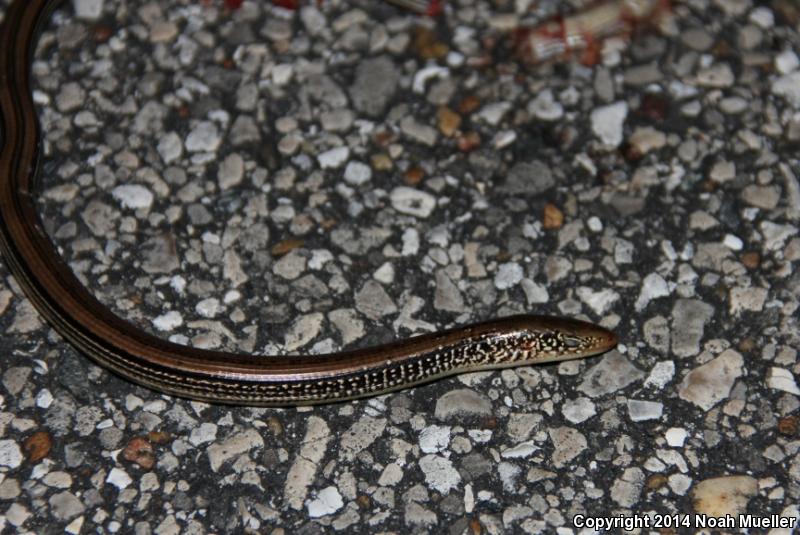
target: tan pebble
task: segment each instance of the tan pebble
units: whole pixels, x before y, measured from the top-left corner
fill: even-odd
[[[556,230],[562,228],[564,221],[564,216],[562,211],[558,207],[551,203],[547,203],[544,208],[543,221],[543,227],[547,230]]]
[[[30,463],[34,464],[47,456],[52,447],[52,437],[45,431],[38,431],[26,439],[23,444],[23,449],[27,459]]]
[[[696,512],[715,517],[722,517],[726,515],[736,515],[745,511],[749,500],[758,492],[758,482],[754,477],[734,475],[707,479],[697,484],[692,493],[693,501]]]
[[[457,132],[462,120],[460,115],[449,108],[442,106],[437,112],[437,117],[439,130],[446,136],[451,137]]]

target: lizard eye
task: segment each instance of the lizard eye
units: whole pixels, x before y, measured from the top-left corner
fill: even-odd
[[[580,346],[581,345],[581,341],[578,337],[568,336],[564,336],[563,341],[566,346],[570,348],[575,348]]]

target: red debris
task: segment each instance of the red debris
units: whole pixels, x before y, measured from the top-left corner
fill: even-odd
[[[272,0],[273,4],[279,7],[289,10],[297,10],[300,6],[299,0]]]

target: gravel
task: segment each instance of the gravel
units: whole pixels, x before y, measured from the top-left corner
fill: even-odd
[[[69,268],[112,312],[159,337],[198,347],[262,354],[316,353],[364,347],[507,315],[527,313],[563,315],[597,322],[617,332],[621,345],[605,355],[581,360],[462,375],[369,399],[305,408],[227,407],[160,395],[99,368],[61,339],[39,316],[3,263],[0,267],[0,338],[0,532],[145,533],[341,532],[494,533],[576,533],[575,515],[694,514],[798,517],[800,462],[798,443],[798,285],[800,194],[798,15],[782,3],[713,2],[710,11],[674,5],[672,30],[639,32],[587,54],[544,65],[524,65],[510,50],[510,28],[551,18],[561,7],[468,0],[438,18],[419,17],[380,3],[310,3],[295,11],[257,2],[146,3],[123,6],[116,0],[66,2],[43,30],[32,79],[42,130],[40,216]]]

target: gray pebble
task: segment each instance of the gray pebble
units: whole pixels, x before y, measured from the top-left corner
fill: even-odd
[[[436,273],[436,288],[434,296],[434,308],[450,312],[460,313],[464,311],[464,300],[459,289],[448,276],[444,270],[438,270]]]
[[[749,185],[742,190],[741,197],[745,202],[752,206],[766,210],[771,210],[777,207],[781,197],[781,193],[779,188],[775,186],[765,186]]]
[[[364,323],[358,316],[357,311],[350,309],[339,309],[331,311],[328,315],[330,320],[340,333],[342,340],[342,345],[347,345],[363,337],[365,333],[365,327]]]
[[[595,398],[616,392],[635,382],[644,378],[644,373],[633,365],[628,359],[616,350],[612,350],[603,357],[598,364],[586,371],[584,379],[577,389],[591,398]]]
[[[538,195],[543,193],[552,187],[555,183],[552,173],[547,165],[540,161],[534,161],[527,163],[517,163],[510,170],[504,184],[499,188],[503,193],[514,195]]]
[[[159,133],[164,130],[164,120],[167,114],[167,108],[160,103],[150,100],[138,112],[134,119],[133,130],[137,133],[145,135],[150,134]]]
[[[730,66],[726,63],[718,63],[709,67],[701,69],[697,75],[697,82],[699,86],[714,88],[724,88],[732,86],[735,80],[733,72]]]
[[[220,188],[224,191],[240,184],[244,175],[244,162],[241,156],[237,152],[227,156],[220,165],[217,177]]]
[[[277,275],[288,280],[295,280],[306,270],[307,262],[306,256],[297,250],[293,250],[279,259],[273,266],[273,272]]]
[[[344,108],[337,109],[323,112],[320,116],[320,121],[324,130],[331,132],[346,132],[351,128],[355,119],[355,116],[351,109]]]
[[[81,501],[72,493],[68,491],[63,491],[50,497],[49,502],[51,513],[58,521],[67,521],[81,514],[85,511],[85,507]]]
[[[355,295],[356,307],[359,311],[370,319],[377,320],[384,316],[396,313],[398,311],[397,307],[391,298],[386,292],[380,283],[370,278]]]
[[[255,110],[258,100],[258,86],[254,83],[247,83],[240,85],[236,92],[236,105],[237,109],[247,112]]]
[[[646,202],[645,198],[620,193],[616,193],[611,197],[610,204],[622,217],[629,217],[638,214],[645,208]]]
[[[625,83],[629,85],[638,86],[643,86],[659,82],[664,79],[664,75],[659,68],[659,64],[655,62],[651,62],[651,63],[640,65],[626,69],[624,76]]]
[[[109,450],[113,450],[118,447],[124,436],[124,432],[120,429],[114,426],[100,430],[99,437],[100,441],[104,449]]]
[[[681,382],[678,393],[681,398],[695,404],[705,411],[709,411],[714,405],[728,397],[735,381],[742,375],[744,362],[741,355],[730,348],[711,361],[692,370]]]
[[[650,347],[659,352],[665,354],[669,351],[670,343],[670,331],[667,319],[662,316],[656,316],[647,320],[643,326],[643,333],[645,341]]]
[[[702,339],[705,325],[714,315],[714,307],[702,301],[694,299],[679,299],[672,308],[672,349],[675,354],[681,357],[695,356],[700,350],[699,344]]]
[[[438,522],[438,518],[436,514],[430,510],[415,502],[411,502],[406,505],[404,512],[404,520],[406,525],[415,526],[435,526]]]
[[[370,116],[380,116],[395,94],[400,78],[399,70],[390,58],[382,56],[362,61],[358,66],[354,82],[349,91],[354,106],[357,110]]]
[[[320,332],[324,318],[322,313],[316,312],[310,314],[304,315],[296,319],[286,332],[285,339],[285,347],[287,351],[293,351],[306,345],[314,339]]]
[[[406,116],[401,120],[400,125],[401,131],[413,141],[429,146],[434,146],[438,139],[438,131],[434,128],[428,125],[421,123],[411,116]]]
[[[18,395],[26,385],[32,369],[28,367],[11,367],[4,372],[2,382],[8,393],[14,396]]]
[[[234,147],[239,147],[251,143],[255,143],[261,141],[261,136],[259,128],[254,118],[246,115],[240,115],[235,120],[231,127],[228,139]]]
[[[702,52],[709,50],[714,43],[714,37],[704,28],[696,27],[698,28],[690,28],[680,33],[681,41],[688,47],[696,51]]]
[[[331,77],[323,75],[312,75],[307,81],[306,88],[310,95],[317,101],[325,104],[332,109],[341,108],[346,107],[348,103],[347,96],[337,83]]]
[[[264,441],[260,434],[254,429],[246,429],[246,430],[233,434],[222,441],[213,444],[206,449],[210,467],[213,472],[217,472],[225,462],[237,457],[254,449],[259,449],[264,447]]]
[[[66,465],[70,468],[76,468],[82,465],[85,459],[85,446],[78,442],[73,442],[66,445],[64,449]]]
[[[443,495],[447,495],[452,490],[456,488],[461,482],[461,478],[459,473],[455,468],[450,460],[438,455],[430,454],[423,457],[419,460],[419,466],[424,475],[427,486]]]
[[[119,213],[111,207],[106,204],[99,201],[91,201],[81,215],[81,218],[94,235],[100,237],[107,238],[114,227],[114,221],[119,217]]]
[[[326,451],[327,446],[332,437],[328,426],[323,419],[316,416],[308,417],[306,432],[303,438],[300,449],[288,472],[283,494],[284,500],[290,507],[296,510],[301,509],[307,496],[309,488],[314,480],[317,469]]]
[[[562,426],[550,430],[549,435],[554,447],[550,460],[555,467],[562,467],[568,464],[585,450],[586,450],[588,445],[585,437],[579,430],[566,426]]]
[[[170,234],[162,234],[153,237],[145,242],[142,247],[143,253],[143,257],[142,268],[148,273],[168,273],[179,268],[180,264],[174,239]]]
[[[492,414],[492,405],[490,401],[481,394],[469,389],[457,389],[446,393],[439,398],[436,403],[435,414],[439,420],[447,420],[454,417],[471,416],[486,416]]]
[[[61,90],[56,98],[56,105],[59,111],[65,113],[73,111],[81,107],[85,102],[85,92],[79,84],[75,82],[70,82],[61,86]]]
[[[56,436],[61,436],[74,431],[73,424],[73,419],[77,408],[74,400],[68,395],[62,392],[60,395],[57,395],[54,401],[47,410],[45,414],[45,422],[49,430]]]
[[[784,225],[772,223],[771,221],[762,221],[759,226],[764,238],[764,245],[766,250],[775,251],[783,248],[785,241],[791,237],[797,236],[798,228],[793,225]]]
[[[191,130],[186,139],[185,143],[186,149],[190,152],[213,152],[217,150],[222,140],[218,127],[213,123],[209,121],[201,121]]]
[[[628,400],[627,405],[629,416],[633,422],[637,422],[656,419],[660,419],[663,412],[663,404],[664,403],[640,400]]]
[[[355,458],[357,454],[364,450],[374,443],[381,436],[382,436],[387,425],[387,420],[384,418],[374,418],[366,415],[361,417],[348,429],[342,433],[339,448],[340,457],[346,460],[351,460]]]
[[[730,314],[736,316],[746,311],[751,312],[761,312],[765,304],[768,294],[768,289],[757,287],[733,287],[729,293],[729,300]]]
[[[639,467],[626,468],[621,476],[616,479],[612,485],[610,492],[612,500],[622,507],[631,507],[638,503],[645,481],[645,476],[643,471]]]
[[[16,479],[10,478],[6,478],[0,485],[0,500],[12,500],[18,497],[21,492],[19,483]]]
[[[526,278],[523,278],[520,284],[525,294],[528,305],[531,305],[547,303],[549,301],[550,297],[545,285],[539,284]]]

